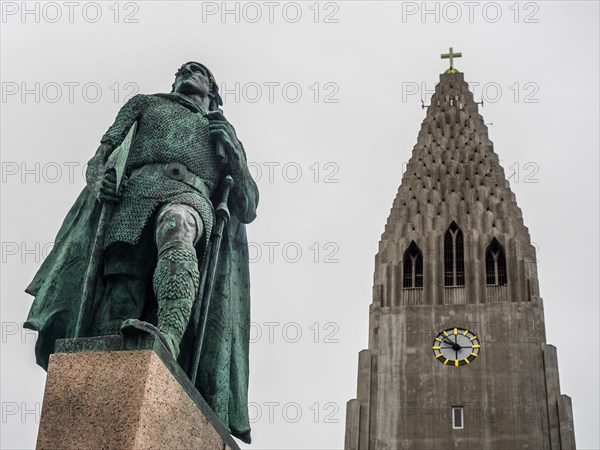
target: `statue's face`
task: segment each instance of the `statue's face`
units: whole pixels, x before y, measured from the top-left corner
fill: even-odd
[[[181,68],[176,77],[174,85],[174,91],[184,95],[193,96],[200,99],[204,103],[205,109],[208,110],[208,106],[210,102],[209,92],[210,90],[210,82],[208,76],[203,67],[195,63],[188,63]]]

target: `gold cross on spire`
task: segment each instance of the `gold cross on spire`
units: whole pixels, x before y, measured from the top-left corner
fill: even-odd
[[[462,57],[462,53],[454,53],[452,47],[449,48],[449,53],[443,54],[441,54],[441,58],[444,59],[449,59],[450,64],[450,68],[445,72],[447,73],[453,73],[457,72],[454,68],[453,66],[454,58],[458,58]]]

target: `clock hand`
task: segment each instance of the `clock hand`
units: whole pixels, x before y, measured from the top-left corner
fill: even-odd
[[[456,353],[456,359],[458,359],[457,356],[457,352],[462,349],[462,347],[457,341],[457,335],[455,335],[455,341],[454,343],[450,343],[452,344],[452,348]]]
[[[453,345],[455,344],[446,337],[443,337],[442,340],[446,343],[452,346]]]

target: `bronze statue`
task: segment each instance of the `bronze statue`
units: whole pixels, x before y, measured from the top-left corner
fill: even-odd
[[[83,336],[119,335],[121,327],[145,329],[157,334],[193,381],[204,398],[231,433],[245,442],[251,442],[247,403],[250,312],[248,253],[245,225],[255,219],[259,191],[249,172],[244,148],[220,108],[222,102],[214,76],[203,64],[188,62],[179,68],[170,94],[136,95],[121,108],[114,123],[103,136],[96,155],[88,162],[87,185],[67,215],[55,241],[55,245],[26,291],[36,297],[24,326],[39,332],[36,348],[37,363],[46,369],[56,339]],[[136,131],[130,146],[122,182],[108,163],[112,153],[130,133],[133,126]],[[100,268],[98,275],[87,278],[91,301],[82,300],[86,274],[96,263]],[[99,261],[95,261],[94,242],[102,242]],[[215,247],[212,237],[220,228],[222,236]],[[199,341],[202,349],[194,359],[194,343]],[[108,216],[105,229],[98,230],[98,223]],[[204,326],[206,330],[203,341],[197,331]],[[111,205],[112,214],[106,215],[106,205]],[[203,299],[208,284],[212,293]]]

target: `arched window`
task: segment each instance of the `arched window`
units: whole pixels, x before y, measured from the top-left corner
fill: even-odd
[[[403,275],[403,288],[423,288],[423,259],[422,252],[413,240],[404,253],[403,259],[404,263],[403,266],[404,270]]]
[[[444,260],[445,286],[465,286],[464,254],[464,244],[463,233],[453,221],[445,234],[444,241]]]
[[[486,279],[487,285],[507,285],[506,259],[504,250],[496,238],[493,238],[486,250]]]

